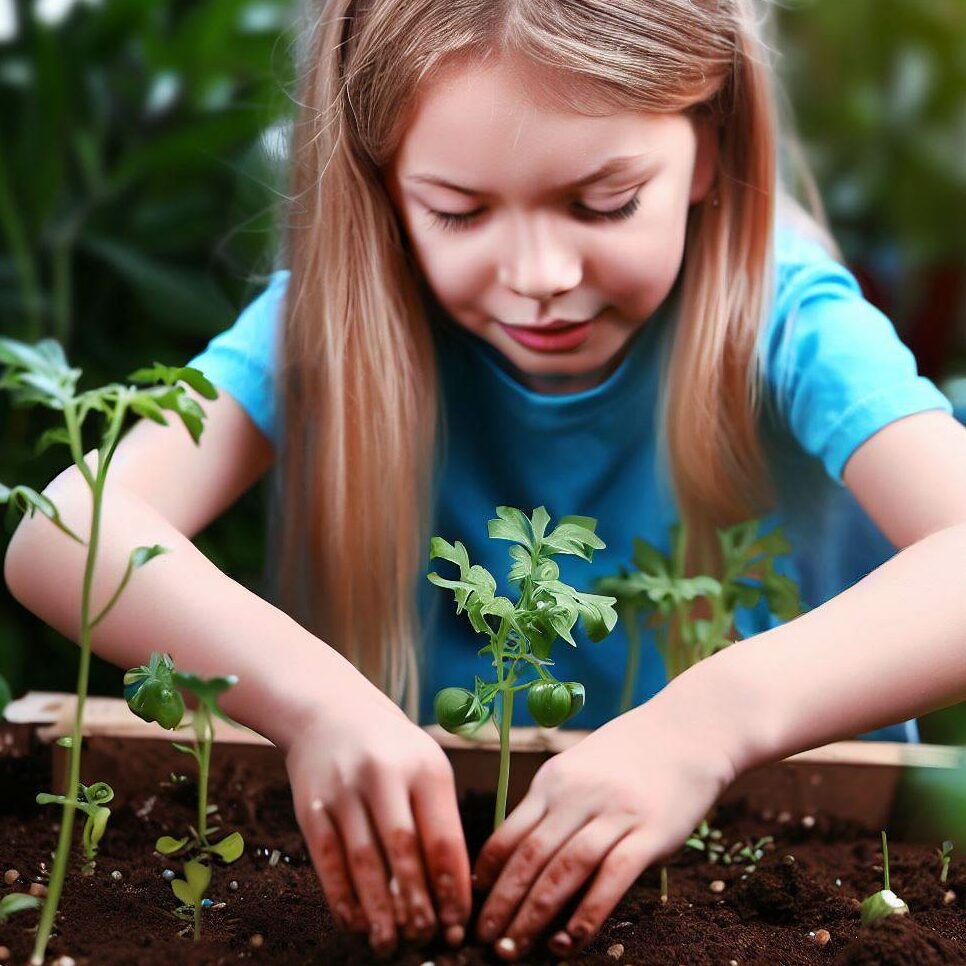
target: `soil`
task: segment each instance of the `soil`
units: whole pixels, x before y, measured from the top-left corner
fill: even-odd
[[[712,819],[726,844],[773,835],[774,841],[752,873],[737,865],[710,864],[703,852],[683,849],[669,866],[670,901],[660,904],[658,869],[646,870],[587,949],[565,961],[571,966],[646,964],[701,966],[804,964],[912,966],[966,962],[966,863],[954,852],[947,884],[940,884],[936,844],[890,841],[891,886],[912,909],[909,917],[892,917],[871,928],[861,929],[858,901],[882,887],[878,830],[822,815],[754,813],[742,802],[720,806]],[[177,938],[183,923],[172,915],[177,902],[161,872],[180,867],[151,850],[160,834],[180,835],[194,819],[194,781],[176,782],[149,757],[131,763],[131,793],[113,813],[92,876],[80,876],[78,857],[65,885],[57,931],[49,946],[49,962],[66,953],[80,966],[261,963],[348,965],[377,962],[363,938],[335,931],[293,815],[288,786],[276,777],[243,776],[224,751],[213,766],[212,800],[220,805],[223,828],[243,833],[246,852],[233,866],[216,868],[209,894],[217,906],[205,913],[201,942]],[[33,795],[49,784],[50,764],[42,752],[21,758],[0,758],[0,873],[15,867],[21,878],[10,886],[0,881],[0,894],[27,890],[32,881],[45,881],[42,862],[49,865],[59,810],[34,804]],[[471,942],[458,951],[437,943],[420,949],[402,947],[389,966],[476,966],[501,962],[489,948]],[[0,945],[11,949],[11,963],[27,963],[39,913],[29,910],[0,925]],[[493,799],[469,795],[462,804],[468,844],[474,856],[491,828]],[[558,966],[560,958],[538,948],[525,962]],[[831,937],[823,947],[814,935],[826,929]],[[721,893],[709,888],[715,879],[725,883]],[[948,889],[957,895],[950,904],[943,902]]]

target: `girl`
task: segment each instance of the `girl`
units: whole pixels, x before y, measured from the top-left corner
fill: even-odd
[[[509,960],[524,955],[565,903],[588,887],[550,947],[562,957],[585,945],[641,871],[678,847],[735,776],[766,761],[950,704],[966,694],[966,605],[958,581],[966,555],[966,440],[945,399],[917,370],[888,320],[865,301],[825,231],[817,201],[810,214],[793,200],[795,151],[781,141],[772,72],[753,0],[335,0],[316,6],[304,36],[284,265],[236,324],[191,361],[225,391],[209,410],[200,446],[144,420],[122,442],[113,467],[99,580],[105,594],[115,585],[133,538],[173,549],[139,576],[95,636],[95,649],[125,667],[141,663],[158,642],[194,672],[238,674],[225,708],[285,750],[299,820],[333,915],[386,952],[403,936],[426,940],[441,925],[449,943],[461,943],[471,906],[470,871],[448,762],[424,731],[437,687],[472,681],[478,644],[424,578],[429,533],[467,542],[471,558],[504,575],[505,552],[484,537],[495,504],[595,515],[608,550],[561,579],[583,583],[629,559],[633,535],[666,544],[670,522],[687,523],[693,567],[713,565],[714,527],[774,510],[793,529],[813,519],[816,472],[848,487],[895,545],[905,550],[861,582],[797,620],[753,635],[664,685],[653,649],[644,661],[634,711],[612,719],[623,663],[622,637],[562,657],[589,694],[578,726],[596,731],[542,767],[523,801],[485,845],[475,867],[477,885],[488,890],[477,933]],[[189,539],[273,465],[278,469],[275,608],[220,574]],[[7,558],[7,579],[17,598],[67,634],[77,621],[73,582],[47,587],[38,562],[80,573],[80,557],[39,518],[20,527]],[[80,527],[87,509],[76,474],[64,473],[46,491]]]

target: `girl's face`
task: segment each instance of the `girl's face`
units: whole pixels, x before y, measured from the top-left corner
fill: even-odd
[[[681,267],[689,206],[703,199],[714,181],[716,156],[714,130],[681,114],[622,113],[593,118],[538,105],[525,73],[497,63],[451,71],[421,92],[398,150],[385,169],[386,187],[403,224],[420,267],[439,302],[453,320],[499,350],[522,382],[542,393],[576,392],[599,383],[618,365],[634,335],[669,295]]]

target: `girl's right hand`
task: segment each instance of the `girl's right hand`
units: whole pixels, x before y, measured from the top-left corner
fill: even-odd
[[[469,860],[458,809],[452,768],[441,747],[368,681],[355,694],[314,714],[288,745],[286,756],[296,815],[333,916],[343,928],[368,932],[372,948],[381,955],[395,949],[400,931],[407,939],[423,942],[432,937],[441,921],[447,941],[454,946],[462,942],[472,903]]]

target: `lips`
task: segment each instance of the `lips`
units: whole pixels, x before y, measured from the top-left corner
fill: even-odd
[[[559,322],[537,327],[515,326],[501,324],[505,332],[517,342],[532,350],[542,352],[561,352],[576,349],[586,341],[591,331],[593,320],[574,323]]]

